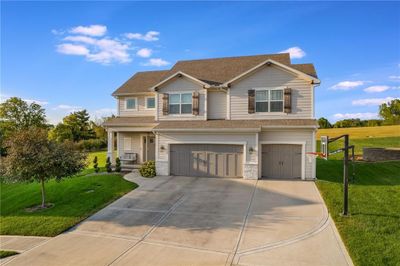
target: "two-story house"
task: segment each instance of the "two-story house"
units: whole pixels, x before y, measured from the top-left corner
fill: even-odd
[[[314,114],[314,87],[320,83],[312,64],[292,64],[288,53],[276,54],[179,61],[169,70],[159,71],[138,72],[112,94],[118,101],[118,115],[105,123],[109,138],[108,156],[113,157],[116,142],[117,157],[135,153],[138,164],[151,159],[156,161],[157,175],[203,176],[220,177],[240,177],[254,179],[263,177],[274,178],[292,178],[311,179],[315,178],[315,159],[307,158],[306,153],[315,151],[315,136],[317,125]]]

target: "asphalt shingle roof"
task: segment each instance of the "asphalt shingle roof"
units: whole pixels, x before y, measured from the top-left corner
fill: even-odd
[[[124,95],[122,94],[149,92],[150,88],[165,79],[180,71],[185,73],[211,85],[218,85],[230,80],[265,61],[269,59],[273,60],[291,67],[304,73],[314,77],[317,77],[313,64],[291,64],[289,53],[283,53],[281,54],[271,54],[247,56],[216,58],[195,60],[188,60],[178,61],[170,70],[154,71],[138,72],[134,75],[113,93],[113,95]]]

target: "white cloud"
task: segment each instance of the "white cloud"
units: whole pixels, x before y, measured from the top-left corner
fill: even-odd
[[[160,33],[156,31],[148,31],[148,32],[144,34],[138,33],[125,33],[124,36],[129,39],[143,40],[146,41],[155,41],[159,40],[159,37]]]
[[[400,75],[396,76],[397,75],[392,75],[388,77],[390,78],[389,79],[395,80],[396,81],[400,81]]]
[[[92,118],[96,118],[107,117],[117,113],[117,110],[114,108],[100,108],[102,109],[93,110],[95,111],[91,112],[91,116]]]
[[[69,41],[80,44],[73,44],[67,43],[58,45],[57,51],[61,53],[73,55],[80,55],[85,56],[87,60],[103,64],[109,64],[115,61],[119,63],[127,63],[131,61],[131,57],[128,51],[130,49],[130,45],[115,39],[104,38],[98,39],[90,37],[84,36],[78,35],[80,36],[68,36],[64,38],[65,41]]]
[[[336,90],[347,90],[355,88],[365,84],[367,82],[363,81],[342,81],[338,83],[331,87],[331,89]]]
[[[28,104],[35,103],[41,105],[46,105],[50,102],[38,100],[32,99],[21,99],[24,101],[28,103]]]
[[[152,58],[148,60],[148,62],[142,64],[142,65],[147,66],[154,66],[158,67],[165,66],[170,64],[169,62],[164,60],[160,58]]]
[[[347,113],[341,114],[343,113],[338,113],[333,115],[334,119],[338,120],[347,119],[354,119],[358,118],[363,120],[368,119],[376,119],[378,118],[378,114],[376,113],[364,112],[366,113]]]
[[[139,50],[138,50],[136,54],[136,55],[140,57],[147,58],[151,56],[152,54],[152,50],[148,48],[143,48]]]
[[[84,46],[83,45],[79,45],[67,43],[63,44],[57,45],[57,52],[64,54],[71,55],[87,55],[89,54],[89,50]]]
[[[47,101],[45,101],[33,99],[22,98],[14,95],[15,96],[11,96],[6,94],[0,93],[0,103],[2,103],[6,101],[7,100],[12,97],[16,97],[21,98],[21,99],[29,104],[34,103],[41,105],[46,105],[50,103]]]
[[[74,106],[65,104],[61,104],[52,109],[55,110],[62,110],[66,112],[73,112],[82,110],[83,108],[79,106]]]
[[[104,36],[107,31],[107,27],[103,25],[92,25],[90,26],[78,26],[73,28],[69,31],[70,33],[87,35],[90,36]]]
[[[77,36],[68,36],[64,38],[64,40],[69,41],[75,42],[79,42],[89,44],[95,44],[97,40],[97,39],[91,37],[79,35]]]
[[[391,88],[390,87],[385,85],[377,85],[375,86],[371,86],[364,89],[365,92],[371,93],[378,92],[382,92],[387,90]]]
[[[60,35],[64,34],[64,31],[55,29],[53,29],[52,28],[51,33],[55,35]]]
[[[95,49],[98,49],[98,52],[92,53],[87,56],[88,60],[91,61],[98,62],[104,64],[108,64],[112,62],[112,61],[116,61],[120,63],[127,63],[131,61],[129,53],[128,54],[129,44],[125,44],[120,42],[116,40],[108,39],[101,39],[96,42]]]
[[[397,98],[389,97],[385,97],[387,98],[370,98],[355,100],[352,101],[352,105],[365,106],[374,106],[379,105],[383,103],[389,102]]]
[[[289,53],[291,58],[297,59],[298,58],[302,58],[307,54],[299,47],[293,47],[289,48],[285,50],[278,52],[281,53]]]

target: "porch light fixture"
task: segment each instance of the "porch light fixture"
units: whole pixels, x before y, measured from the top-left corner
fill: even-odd
[[[253,147],[250,147],[249,149],[249,153],[253,153],[254,151]]]
[[[165,149],[166,148],[162,145],[160,148],[161,151],[164,151]]]

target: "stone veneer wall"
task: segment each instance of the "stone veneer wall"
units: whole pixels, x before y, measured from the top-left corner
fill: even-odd
[[[167,175],[169,174],[168,163],[167,161],[156,161],[156,171],[157,175]]]
[[[258,164],[251,164],[245,163],[243,167],[244,167],[243,172],[243,178],[246,179],[258,179]]]
[[[379,161],[400,160],[400,148],[363,148],[363,160],[373,162]]]

